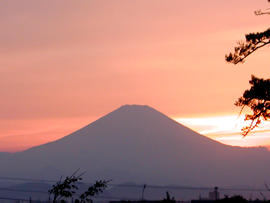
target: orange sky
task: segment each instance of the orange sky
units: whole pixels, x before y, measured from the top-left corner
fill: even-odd
[[[269,50],[265,48],[249,58],[245,64],[236,66],[225,63],[224,55],[230,51],[238,40],[243,39],[244,34],[253,31],[262,31],[268,28],[269,16],[256,17],[252,11],[269,6],[266,0],[237,0],[223,1],[207,0],[203,1],[155,0],[59,0],[55,1],[16,0],[1,2],[0,11],[0,96],[0,151],[14,151],[61,137],[107,113],[124,104],[147,104],[174,118],[192,118],[212,115],[219,116],[238,113],[238,109],[232,103],[249,87],[248,82],[251,74],[267,78],[269,74]]]

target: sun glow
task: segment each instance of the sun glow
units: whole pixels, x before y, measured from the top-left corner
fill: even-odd
[[[244,116],[230,115],[224,116],[215,116],[187,118],[175,118],[176,121],[200,133],[201,134],[218,141],[222,143],[231,145],[236,146],[250,147],[251,146],[266,146],[266,147],[270,146],[270,123],[266,122],[262,122],[259,128],[258,128],[248,136],[244,137],[241,134],[241,129],[248,124],[244,119]]]

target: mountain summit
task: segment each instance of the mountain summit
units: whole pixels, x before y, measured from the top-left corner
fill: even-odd
[[[20,153],[16,153],[7,159],[0,157],[1,165],[0,171],[2,175],[13,176],[22,176],[42,179],[57,178],[62,175],[69,175],[79,168],[86,172],[86,179],[111,179],[116,183],[129,182],[155,184],[202,185],[253,185],[257,183],[262,183],[268,179],[270,166],[270,154],[267,150],[235,147],[224,145],[199,134],[176,122],[163,114],[148,106],[132,105],[125,105],[108,114],[83,128],[57,141],[35,147]]]

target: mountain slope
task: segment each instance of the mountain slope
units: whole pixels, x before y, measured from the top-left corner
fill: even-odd
[[[112,179],[116,183],[131,181],[138,183],[163,184],[194,185],[252,185],[262,183],[268,179],[268,174],[270,167],[270,153],[263,148],[249,149],[224,145],[203,136],[174,121],[161,113],[147,106],[131,105],[125,105],[83,128],[59,140],[47,144],[32,148],[23,152],[14,154],[12,157],[5,161],[5,166],[1,167],[0,172],[6,175],[43,178],[56,178],[62,175],[68,175],[79,168],[83,171],[87,171],[85,178],[93,180],[100,178]]]

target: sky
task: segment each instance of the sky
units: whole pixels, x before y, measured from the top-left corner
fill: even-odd
[[[226,144],[247,146],[270,145],[270,136],[264,131],[244,140],[236,129],[233,121],[240,122],[238,117],[239,109],[233,104],[249,86],[248,81],[252,73],[259,77],[269,77],[269,48],[264,48],[248,58],[246,63],[235,66],[225,62],[225,54],[231,52],[237,41],[244,39],[244,34],[255,31],[263,31],[268,28],[269,16],[255,16],[253,11],[269,7],[267,0],[231,0],[225,1],[207,0],[203,1],[155,0],[60,0],[54,1],[15,0],[1,2],[0,11],[0,95],[0,151],[17,151],[60,138],[125,104],[146,104],[181,122],[203,134]],[[212,119],[221,121],[213,126]],[[202,126],[200,119],[209,123]],[[222,125],[227,127],[221,129]]]

